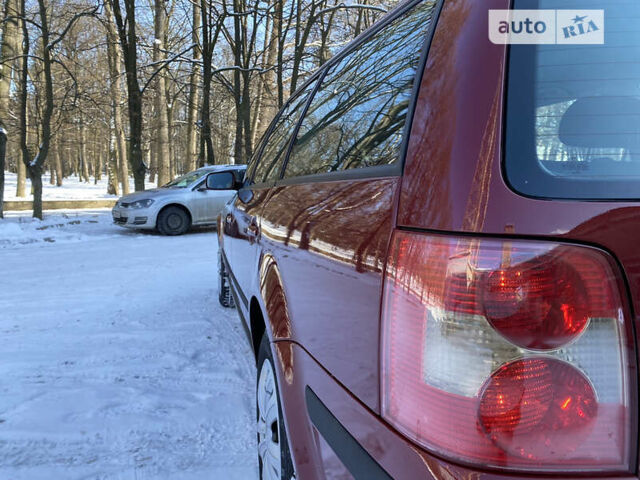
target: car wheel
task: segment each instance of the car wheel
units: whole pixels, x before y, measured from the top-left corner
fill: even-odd
[[[186,232],[190,227],[190,219],[188,214],[182,208],[175,206],[169,206],[161,211],[158,216],[157,225],[159,232],[165,235],[180,235]]]
[[[265,333],[260,344],[258,358],[257,400],[258,446],[260,480],[289,480],[295,478],[293,464],[290,453],[278,390],[273,361],[268,339]]]
[[[231,290],[229,278],[228,274],[225,267],[224,263],[220,254],[218,256],[218,296],[219,302],[223,307],[228,308],[235,308],[235,302]]]

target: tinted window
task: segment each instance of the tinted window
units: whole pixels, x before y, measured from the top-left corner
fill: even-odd
[[[241,183],[243,180],[246,172],[246,168],[242,168],[244,169],[240,169],[234,170],[232,171],[235,177],[236,182]]]
[[[281,168],[289,146],[295,128],[307,103],[309,93],[313,90],[316,81],[311,81],[302,91],[289,101],[282,110],[268,136],[253,178],[254,183],[258,183],[272,181],[278,179],[280,174]]]
[[[337,63],[328,71],[303,120],[286,169],[285,177],[289,177],[392,164],[397,160],[422,46],[434,11],[435,1],[425,1],[391,23]]]
[[[506,161],[507,178],[515,189],[527,195],[555,198],[602,199],[640,198],[640,30],[636,27],[640,14],[640,2],[627,0],[569,1],[515,0],[515,7],[523,9],[605,9],[605,24],[595,27],[604,28],[605,45],[547,45],[511,47],[508,86]],[[575,21],[587,25],[591,18],[577,17]]]
[[[257,147],[255,148],[250,160],[249,161],[247,167],[245,180],[249,180],[253,178],[260,154],[266,142],[268,137],[269,129],[267,130],[260,140]]]

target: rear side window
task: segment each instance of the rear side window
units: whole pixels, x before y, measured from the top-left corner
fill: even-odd
[[[259,183],[273,181],[277,180],[280,176],[282,164],[285,157],[296,126],[307,103],[308,97],[313,90],[316,82],[312,81],[283,107],[273,126],[267,134],[268,135],[253,177],[253,183]]]
[[[640,28],[640,2],[625,0],[578,1],[574,0],[515,0],[515,9],[603,9],[605,13],[605,45],[514,45],[510,47],[507,108],[505,167],[507,180],[515,190],[526,195],[544,198],[573,199],[640,199]],[[590,19],[577,17],[574,22],[586,21]]]
[[[344,170],[393,164],[397,160],[422,47],[435,9],[435,1],[424,1],[402,16],[391,23],[330,68],[316,93],[302,122],[285,171],[285,177],[320,174]]]

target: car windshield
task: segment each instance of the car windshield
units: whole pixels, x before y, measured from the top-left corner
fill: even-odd
[[[192,184],[203,176],[205,172],[199,171],[193,171],[177,178],[167,184],[163,185],[163,188],[185,188]]]

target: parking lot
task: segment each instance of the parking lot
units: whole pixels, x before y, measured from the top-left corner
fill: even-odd
[[[254,418],[255,365],[236,313],[219,307],[216,296],[216,236],[213,230],[201,230],[177,238],[130,231],[112,225],[108,210],[77,213],[51,213],[44,222],[32,222],[27,213],[3,223],[0,280],[0,460],[1,478],[20,479],[198,479],[209,478],[244,479],[257,478]]]

